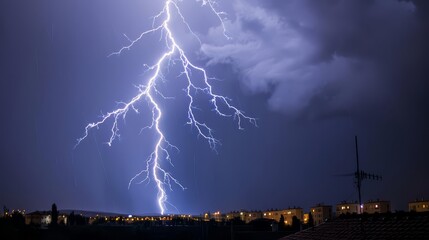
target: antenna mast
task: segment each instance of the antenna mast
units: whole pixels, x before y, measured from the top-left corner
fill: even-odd
[[[361,189],[361,184],[362,178],[361,178],[359,173],[360,173],[359,161],[358,146],[358,142],[356,134],[355,137],[355,148],[356,156],[357,168],[355,174],[355,176],[357,180],[357,184],[359,200],[359,208],[362,208]],[[359,212],[361,212],[360,210]]]
[[[372,174],[365,172],[362,170],[360,170],[359,161],[358,147],[358,143],[357,136],[355,136],[355,140],[356,160],[356,164],[357,168],[356,169],[355,176],[357,183],[358,192],[359,200],[359,205],[360,209],[359,213],[362,213],[362,207],[363,209],[361,194],[361,190],[362,180],[366,179],[373,180],[382,180],[382,178],[380,175]]]

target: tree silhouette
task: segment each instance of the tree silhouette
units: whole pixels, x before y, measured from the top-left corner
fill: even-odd
[[[56,226],[58,222],[58,212],[56,204],[54,204],[56,203],[52,204],[51,215],[51,226]]]
[[[300,231],[301,223],[299,219],[295,216],[293,216],[292,221],[292,227],[293,231]]]
[[[278,224],[279,230],[284,230],[285,228],[285,219],[283,215],[281,214],[279,221],[279,226]]]
[[[3,209],[3,215],[5,216],[9,213],[9,209],[7,209],[7,208],[4,204]]]
[[[69,215],[68,218],[68,225],[72,226],[76,224],[75,214],[73,210]]]
[[[13,212],[11,216],[11,222],[14,226],[18,227],[22,227],[25,226],[25,218],[23,214],[19,212]]]
[[[243,225],[246,223],[239,217],[235,217],[230,221],[235,225]]]
[[[314,220],[311,212],[309,212],[308,223],[307,222],[308,227],[313,227],[314,225]]]

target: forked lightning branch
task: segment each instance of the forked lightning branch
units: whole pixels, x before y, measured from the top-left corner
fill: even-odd
[[[127,112],[132,111],[138,113],[137,103],[144,100],[150,105],[149,117],[152,123],[144,129],[150,129],[156,133],[156,141],[152,152],[146,160],[146,167],[136,174],[130,181],[128,188],[135,181],[141,182],[152,181],[156,184],[158,192],[156,198],[161,214],[165,213],[168,204],[167,189],[172,190],[172,184],[176,184],[179,188],[186,189],[181,183],[162,167],[166,164],[171,164],[169,150],[176,147],[167,140],[166,134],[160,126],[160,122],[163,118],[163,112],[157,99],[164,98],[162,94],[157,88],[157,82],[163,78],[162,72],[164,67],[174,58],[179,60],[181,69],[179,77],[185,79],[186,83],[185,91],[187,96],[187,124],[196,129],[198,135],[207,141],[213,150],[219,142],[213,135],[213,130],[203,120],[198,118],[195,112],[197,100],[193,97],[196,92],[206,94],[214,111],[220,116],[233,118],[238,123],[238,128],[242,129],[243,120],[256,125],[255,118],[250,117],[232,104],[230,99],[216,92],[212,87],[209,76],[204,68],[196,65],[191,61],[183,48],[178,44],[172,31],[172,21],[173,13],[184,24],[190,33],[197,37],[188,24],[185,17],[180,11],[179,0],[165,0],[163,8],[154,18],[152,28],[142,33],[135,39],[126,38],[131,42],[110,55],[118,55],[123,54],[125,50],[131,50],[136,43],[147,35],[159,31],[165,43],[165,50],[153,66],[147,65],[150,76],[145,83],[138,86],[138,93],[132,99],[102,116],[99,121],[89,123],[85,128],[84,136],[77,140],[77,145],[89,136],[90,130],[98,128],[109,120],[113,122],[110,128],[111,133],[107,143],[110,147],[119,135],[119,121],[126,118]],[[202,7],[207,7],[219,20],[223,28],[225,37],[229,38],[225,30],[225,13],[217,10],[215,1],[209,0],[202,0]]]

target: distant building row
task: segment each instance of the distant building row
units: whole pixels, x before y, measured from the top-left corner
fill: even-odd
[[[247,223],[257,219],[268,219],[280,222],[282,218],[285,225],[292,225],[294,220],[306,224],[312,219],[314,224],[318,225],[335,216],[339,216],[343,214],[357,214],[366,213],[370,214],[379,213],[386,213],[391,211],[391,206],[389,201],[378,201],[369,201],[361,206],[357,203],[342,202],[336,205],[335,211],[330,205],[319,204],[310,208],[310,213],[305,213],[301,207],[296,207],[279,210],[255,211],[248,211],[244,210],[231,212],[227,214],[221,214],[220,212],[210,213],[206,213],[202,216],[198,217],[189,215],[179,215],[139,217],[127,216],[97,216],[88,217],[86,221],[90,224],[94,222],[100,222],[100,219],[106,222],[118,222],[131,223],[141,221],[162,221],[171,220],[175,217],[191,219],[195,221],[203,220],[208,221],[213,220],[219,222],[226,221],[230,221],[238,219]],[[24,210],[13,210],[10,214],[6,207],[2,217],[11,217],[15,212],[25,216],[25,223],[31,225],[37,225],[43,228],[47,227],[51,222],[51,213],[48,211],[38,211],[26,214]],[[429,212],[429,200],[423,200],[409,201],[409,212]],[[80,214],[74,214],[67,215],[64,213],[58,215],[58,224],[69,224],[73,225],[85,218]]]
[[[235,219],[239,219],[247,223],[257,219],[261,219],[261,218],[274,220],[279,222],[282,216],[286,225],[292,225],[292,220],[294,216],[301,222],[305,224],[309,221],[310,216],[309,213],[304,213],[303,208],[297,207],[279,210],[257,211],[248,211],[244,210],[231,212],[227,214],[222,214],[219,212],[211,213],[205,213],[202,219],[208,221],[213,218],[216,221],[230,221]],[[366,213],[370,214],[379,213],[386,213],[391,211],[390,201],[378,200],[374,201],[369,201],[359,206],[359,203],[342,202],[336,205],[335,216],[339,216],[343,214],[357,214]],[[334,214],[332,206],[328,205],[319,204],[309,209],[315,225],[320,224],[329,219],[332,219]],[[417,200],[409,203],[409,212],[425,212],[429,211],[429,200]]]
[[[221,221],[223,217],[223,220],[230,221],[237,218],[247,223],[254,220],[263,218],[266,219],[270,219],[279,222],[282,215],[283,216],[285,225],[292,225],[293,217],[296,217],[299,221],[303,222],[304,220],[303,218],[304,214],[303,209],[299,207],[295,207],[293,208],[289,208],[281,210],[254,211],[245,211],[245,210],[237,212],[231,212],[225,215],[220,215],[220,212],[215,213],[214,217],[216,221]],[[207,219],[207,214],[204,215],[205,219]]]
[[[338,216],[342,214],[353,213],[366,213],[370,214],[377,213],[385,213],[391,211],[390,205],[390,201],[382,201],[379,200],[375,201],[369,201],[359,208],[359,203],[348,203],[344,202],[337,204],[336,211],[336,215]],[[408,208],[410,212],[429,212],[429,200],[421,200],[417,200],[410,202]]]

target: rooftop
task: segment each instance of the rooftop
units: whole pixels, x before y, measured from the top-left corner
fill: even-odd
[[[284,240],[304,240],[311,239],[328,240],[363,239],[429,239],[429,214],[425,213],[398,213],[394,214],[384,214],[362,215],[354,215],[342,217],[331,221],[326,222],[315,227],[301,231],[281,239]]]

